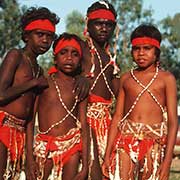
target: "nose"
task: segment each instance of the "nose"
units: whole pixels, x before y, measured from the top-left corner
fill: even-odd
[[[71,52],[68,52],[67,54],[67,58],[70,62],[72,60],[72,56]]]
[[[43,41],[44,43],[48,43],[49,41],[49,39],[47,35],[45,33],[43,36]]]
[[[139,50],[139,54],[144,54],[144,48],[142,46]]]
[[[107,25],[105,21],[104,24],[103,22],[101,27],[103,31],[104,29],[106,32],[107,29]]]

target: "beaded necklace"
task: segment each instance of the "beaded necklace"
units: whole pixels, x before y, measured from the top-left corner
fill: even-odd
[[[62,119],[57,122],[53,124],[45,131],[43,131],[43,132],[38,129],[38,132],[42,134],[46,134],[50,132],[52,129],[60,124],[62,124],[68,116],[70,116],[76,120],[76,124],[79,129],[81,126],[79,121],[73,113],[72,113],[77,105],[78,101],[78,98],[75,98],[75,101],[73,107],[69,110],[63,101],[59,86],[58,85],[56,80],[55,79],[54,74],[53,74],[50,76],[55,86],[56,91],[58,96],[58,98],[63,107],[66,111],[67,113]]]
[[[137,96],[134,102],[129,110],[123,118],[119,121],[118,125],[120,125],[130,114],[135,107],[140,98],[143,94],[144,92],[148,90],[148,89],[152,84],[157,77],[159,70],[158,66],[157,68],[156,66],[156,71],[154,75],[150,81],[146,86],[143,85],[144,90],[143,88],[142,90]],[[133,73],[133,69],[131,69],[131,74],[132,76],[138,84],[139,84],[140,81],[136,81],[137,78],[134,78],[135,76]]]
[[[25,53],[26,58],[28,61],[30,65],[32,73],[33,78],[38,78],[40,74],[40,70],[41,70],[40,66],[37,64],[38,65],[38,69],[36,73],[35,70],[34,66],[31,61],[30,57],[26,54]]]

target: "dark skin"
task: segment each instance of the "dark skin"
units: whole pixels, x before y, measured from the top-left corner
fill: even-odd
[[[151,91],[163,108],[167,107],[167,122],[168,130],[167,141],[166,145],[165,156],[163,160],[158,168],[157,173],[158,179],[163,180],[167,180],[169,176],[169,172],[172,159],[173,151],[174,146],[176,137],[178,120],[177,122],[177,92],[176,81],[174,77],[170,72],[160,70],[157,77],[152,84],[148,89]],[[110,164],[110,156],[113,148],[113,144],[118,133],[118,124],[120,119],[122,119],[129,110],[138,95],[142,90],[142,87],[136,82],[134,80],[129,71],[120,77],[120,89],[115,112],[112,121],[108,139],[108,143],[105,156],[105,159],[102,167],[104,175],[108,177],[108,168]],[[138,67],[134,72],[134,73],[137,78],[142,84],[146,86],[151,80],[156,70],[156,60],[155,47],[150,44],[143,44],[143,43],[132,48],[132,55],[134,60]],[[157,104],[149,94],[147,91],[143,93],[134,109],[130,114],[128,118],[137,123],[149,124],[149,125],[161,123],[163,120],[163,115],[161,110]],[[135,179],[133,171],[137,166],[133,162],[128,154],[125,151],[120,158],[124,164],[120,170],[121,178],[124,179]],[[139,171],[139,179],[148,179],[153,173],[152,154],[152,148],[150,148],[146,155],[148,159],[147,166],[148,164],[148,171]],[[139,163],[141,169],[144,163],[144,158]]]
[[[75,85],[75,79],[73,73],[77,68],[80,60],[80,56],[77,50],[70,46],[68,46],[60,50],[60,51],[55,58],[55,64],[58,71],[54,76],[60,90],[63,102],[67,107],[70,111],[75,103],[76,95],[72,92]],[[87,161],[88,153],[88,149],[87,147],[89,134],[86,119],[86,113],[87,99],[83,99],[85,100],[79,102],[72,113],[79,119],[82,127],[81,132],[82,137],[83,141],[82,160],[82,169],[79,173],[78,169],[80,157],[79,151],[72,155],[68,161],[63,167],[63,180],[67,180],[71,179],[76,180],[85,180],[87,176],[88,168],[88,159]],[[48,81],[49,87],[44,90],[43,91],[39,98],[38,107],[38,113],[39,127],[40,131],[45,131],[55,123],[59,121],[68,114],[67,113],[59,99],[54,83],[50,77],[48,77]],[[54,128],[46,134],[54,137],[64,135],[71,129],[77,127],[76,121],[72,116],[68,116],[64,121]],[[28,179],[37,179],[38,167],[34,160],[32,146],[27,146],[29,147],[29,151],[32,156],[28,156],[28,167],[31,167],[28,175]],[[43,180],[47,179],[51,171],[53,164],[52,159],[47,159],[45,166],[44,175]]]
[[[109,56],[105,50],[105,46],[108,42],[112,36],[116,23],[110,20],[104,19],[94,19],[96,20],[91,20],[88,24],[88,31],[90,35],[97,50],[98,51],[102,61],[102,66],[105,67],[107,63],[108,64],[110,60]],[[102,75],[101,75],[95,87],[92,92],[92,93],[104,98],[105,99],[109,100],[112,96],[108,89],[106,84]],[[119,80],[113,76],[113,66],[109,66],[104,72],[105,75],[108,83],[114,94],[117,96],[119,87]],[[100,164],[98,159],[97,144],[97,143],[94,143],[94,147],[95,159],[93,162],[93,164],[91,172],[91,178],[94,180],[98,179],[102,179],[102,176]],[[86,42],[85,42],[84,46],[83,55],[83,60],[82,65],[83,73],[84,75],[88,74],[92,64],[91,63],[91,57],[90,50]],[[94,81],[101,71],[99,61],[97,57],[96,55],[94,60],[95,66],[95,77],[91,78],[88,78],[90,84],[90,88],[92,86]],[[93,136],[94,142],[96,142],[95,134],[93,132]]]
[[[105,46],[108,42],[112,35],[115,27],[115,23],[109,20],[105,19],[98,19],[94,20],[89,23],[88,30],[96,48],[100,55],[102,60],[103,68],[110,61],[109,57],[105,50]],[[100,77],[92,93],[93,93],[102,97],[106,99],[110,99],[111,95],[108,89],[107,88],[102,75]],[[108,83],[113,90],[115,97],[118,93],[118,88],[119,84],[117,80],[113,75],[113,67],[109,66],[105,72],[104,72],[106,76],[107,80]],[[83,74],[86,75],[89,71],[91,67],[91,59],[90,61],[91,55],[89,49],[89,48],[85,42],[84,46],[83,55],[83,60],[82,64]],[[95,67],[96,65],[95,73],[95,77],[93,78],[89,78],[90,85],[91,87],[95,79],[100,72],[100,68],[99,61],[95,55]]]
[[[31,61],[34,69],[35,74],[38,70],[38,66],[36,60],[37,56],[44,53],[49,49],[53,39],[50,37],[54,35],[51,32],[39,30],[36,30],[26,35],[25,40],[26,38],[26,46],[22,49],[13,49],[8,52],[0,68],[0,110],[5,111],[15,116],[28,122],[32,119],[33,113],[34,103],[37,95],[35,89],[42,89],[48,86],[47,81],[44,77],[41,71],[39,78],[34,78],[32,74],[32,69],[27,59],[28,57]],[[0,142],[0,149],[2,157],[2,162],[7,160],[7,150],[5,146]],[[0,170],[0,179],[3,179],[3,176],[6,165],[6,163],[1,163]]]

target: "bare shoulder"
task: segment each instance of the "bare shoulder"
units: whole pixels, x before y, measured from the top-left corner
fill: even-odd
[[[123,82],[127,80],[131,77],[130,71],[123,73],[120,77],[120,81]]]
[[[22,51],[19,49],[14,49],[16,48],[9,50],[6,55],[4,59],[4,61],[8,61],[10,64],[13,60],[13,62],[18,62],[22,59],[23,55],[22,57]]]
[[[175,77],[174,76],[171,72],[163,70],[160,70],[159,73],[160,77],[166,82],[176,81]]]

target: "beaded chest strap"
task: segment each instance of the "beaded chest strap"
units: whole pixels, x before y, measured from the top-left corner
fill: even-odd
[[[94,53],[92,54],[96,54],[100,65],[100,70],[101,70],[97,77],[95,79],[91,87],[90,91],[92,91],[96,85],[98,80],[100,77],[102,75],[106,85],[108,89],[112,96],[113,97],[115,96],[108,83],[105,73],[104,73],[107,68],[112,64],[115,62],[113,60],[113,62],[111,61],[104,66],[106,67],[103,67],[102,62],[102,60],[99,53],[95,47],[92,41],[92,40],[91,38],[88,42],[88,46],[89,45],[91,49],[90,51]],[[92,58],[93,60],[91,70],[90,69],[90,74],[94,74],[91,76],[94,77],[95,64],[94,63],[94,57]]]
[[[133,72],[133,69],[131,69],[131,74],[134,80],[142,87],[143,87],[142,91],[138,94],[134,102],[129,110],[124,117],[120,120],[119,125],[128,117],[135,107],[140,98],[146,90],[149,94],[150,92],[150,94],[155,101],[160,107],[163,113],[164,113],[164,109],[163,108],[161,104],[160,106],[160,104],[156,98],[150,91],[148,88],[149,88],[157,77],[159,70],[158,66],[157,68],[156,66],[156,71],[153,77],[147,85],[145,86],[136,78]]]
[[[53,128],[64,122],[67,117],[70,116],[76,120],[76,124],[79,129],[81,126],[79,121],[76,117],[72,112],[73,112],[77,105],[78,100],[76,97],[75,100],[74,104],[70,110],[67,107],[63,101],[61,94],[60,89],[55,79],[54,74],[53,74],[50,76],[55,86],[56,90],[56,91],[58,95],[59,100],[63,107],[66,111],[67,113],[62,119],[55,123],[50,126],[47,130],[43,132],[38,129],[38,132],[41,134],[46,134],[50,132]]]

